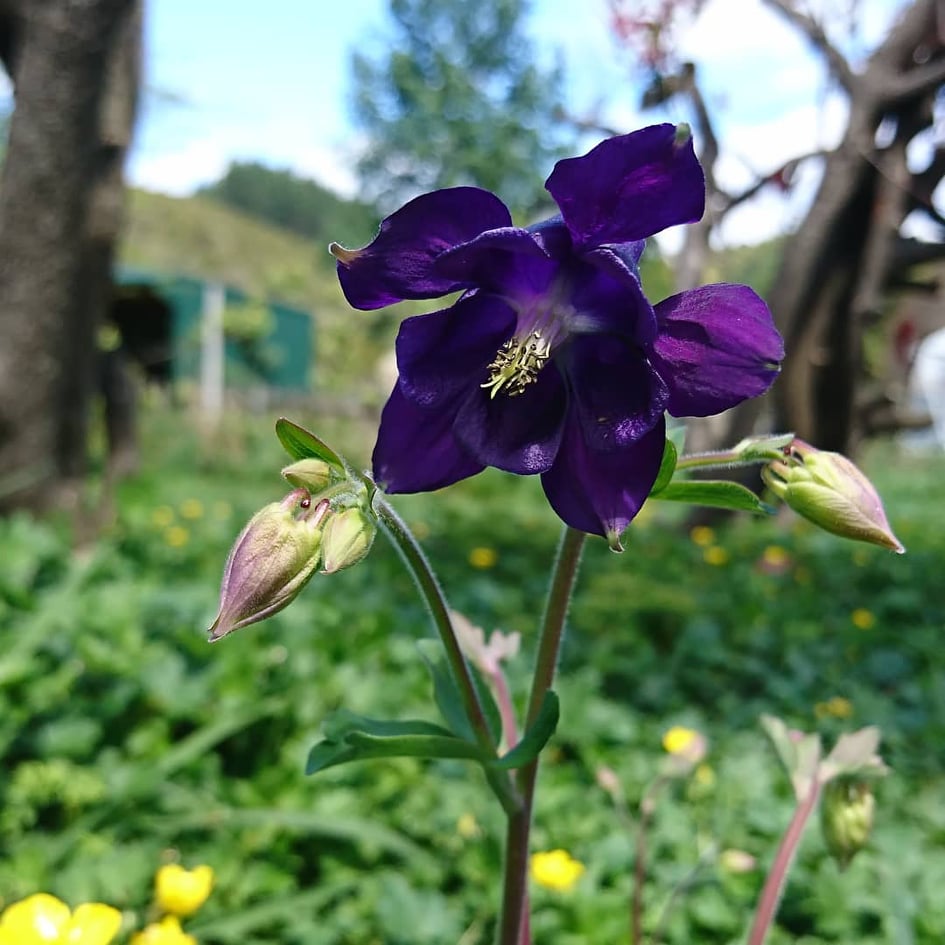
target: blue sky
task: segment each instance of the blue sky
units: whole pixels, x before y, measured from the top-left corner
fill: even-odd
[[[146,93],[137,139],[127,168],[132,184],[181,195],[222,175],[230,160],[255,160],[309,175],[343,192],[353,193],[357,184],[351,171],[360,139],[350,120],[348,59],[352,49],[382,50],[388,31],[385,0],[280,0],[262,5],[256,0],[230,0],[226,4],[180,0],[146,0]],[[754,171],[770,170],[800,151],[833,143],[842,128],[845,110],[802,40],[757,0],[711,0],[685,37],[685,46],[699,63],[702,80],[727,145],[721,173],[733,188],[749,181]],[[567,105],[579,115],[596,111],[611,124],[628,130],[655,120],[684,120],[685,112],[640,115],[635,106],[639,96],[626,56],[615,47],[608,31],[607,0],[533,0],[528,30],[539,56],[563,55],[567,80]],[[724,235],[729,243],[762,238],[790,224],[801,210],[772,195],[737,214]],[[863,52],[879,36],[903,0],[859,0],[860,35],[846,41],[849,49]]]

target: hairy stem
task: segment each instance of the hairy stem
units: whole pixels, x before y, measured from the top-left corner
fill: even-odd
[[[586,537],[585,533],[566,527],[560,541],[542,621],[539,645],[525,723],[525,732],[534,723],[546,694],[553,684],[568,610]],[[497,939],[498,945],[529,945],[527,914],[527,881],[531,819],[538,764],[537,758],[519,770],[517,781],[522,803],[520,809],[509,816],[507,829],[503,900]]]
[[[479,746],[491,755],[496,755],[497,747],[492,735],[467,661],[458,641],[444,594],[421,547],[403,520],[381,495],[377,493],[373,503],[386,533],[398,550],[414,578],[421,596],[426,605],[443,644],[454,680],[459,690],[467,717]],[[491,771],[485,768],[486,777],[506,811],[510,814],[522,806],[506,773]]]

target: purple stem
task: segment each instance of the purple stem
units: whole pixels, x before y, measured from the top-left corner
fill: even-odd
[[[782,838],[760,896],[747,945],[763,945],[776,914],[786,882],[789,871],[807,823],[817,806],[822,788],[820,780],[815,776],[812,781],[808,794],[798,805]]]

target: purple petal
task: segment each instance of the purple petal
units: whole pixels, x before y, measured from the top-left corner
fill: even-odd
[[[691,136],[677,142],[677,127],[670,124],[661,124],[606,140],[581,157],[559,161],[546,182],[546,188],[557,202],[576,246],[583,249],[614,243],[623,243],[644,239],[670,226],[697,221],[704,211],[705,189],[703,172],[694,153]]]
[[[571,279],[571,302],[577,316],[574,331],[611,332],[624,335],[640,345],[654,341],[657,332],[656,319],[653,308],[643,291],[635,266],[629,264],[630,258],[617,253],[611,246],[585,253],[582,261],[573,267]],[[625,244],[631,248],[642,244]]]
[[[338,259],[337,270],[340,283],[349,304],[360,309],[376,309],[402,300],[438,297],[463,286],[435,272],[433,262],[442,252],[467,241],[490,229],[509,226],[511,222],[509,211],[498,197],[487,191],[472,187],[457,187],[433,192],[416,198],[382,221],[378,234],[372,242],[360,250],[347,250],[332,243],[331,250]]]
[[[662,419],[668,394],[665,384],[648,363],[641,350],[626,343],[624,339],[609,335],[576,336],[567,352],[567,371],[572,393],[572,415],[580,423],[588,449],[602,451],[619,450],[642,438]]]
[[[474,389],[485,379],[488,367],[499,349],[511,336],[515,328],[516,316],[510,307],[497,297],[482,292],[461,298],[449,309],[406,319],[401,325],[396,344],[400,391],[418,406],[431,407],[454,397],[460,391],[466,392]]]
[[[564,522],[573,528],[608,538],[612,545],[643,505],[656,479],[662,459],[665,440],[665,422],[662,418],[643,437],[616,450],[598,451],[589,447],[577,418],[572,415],[567,423],[565,434],[554,465],[542,477],[542,485],[552,508]]]
[[[434,268],[436,273],[455,282],[501,292],[511,298],[524,298],[545,292],[558,267],[536,238],[526,229],[508,227],[489,231],[463,244],[445,252],[437,259]]]
[[[457,442],[452,430],[457,405],[428,410],[417,406],[405,398],[396,385],[382,413],[380,428],[373,455],[374,480],[388,493],[409,493],[433,491],[480,472],[485,466],[470,457]]]
[[[527,386],[520,395],[511,396],[500,390],[493,399],[486,390],[475,390],[463,404],[458,414],[455,426],[457,437],[469,453],[481,463],[521,475],[538,474],[550,468],[557,452],[562,433],[567,397],[561,376],[553,363],[549,361],[539,373],[535,382]]]
[[[784,353],[783,343],[766,304],[752,289],[742,285],[717,284],[694,289],[669,298],[656,305],[659,334],[650,352],[650,360],[668,385],[670,393],[667,409],[674,416],[706,416],[718,413],[767,390],[777,376]]]

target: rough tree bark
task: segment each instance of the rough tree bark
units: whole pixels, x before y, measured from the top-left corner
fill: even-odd
[[[45,506],[71,493],[85,470],[88,404],[95,386],[96,330],[109,299],[112,249],[121,214],[121,164],[133,121],[139,57],[140,7],[138,0],[0,0],[0,51],[14,84],[16,105],[0,185],[0,419],[0,508]]]

